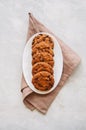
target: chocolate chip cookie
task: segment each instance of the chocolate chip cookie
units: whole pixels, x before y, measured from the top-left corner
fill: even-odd
[[[54,53],[52,49],[49,45],[48,43],[47,45],[47,43],[43,41],[41,42],[40,43],[35,45],[32,50],[32,55],[36,54],[37,53],[46,52],[50,53],[53,57],[54,55]]]
[[[53,75],[53,69],[50,65],[45,62],[38,62],[32,66],[32,75],[34,75],[39,72],[41,71],[45,71],[48,72]]]
[[[54,44],[52,39],[49,35],[45,34],[40,34],[36,36],[33,40],[32,44],[32,48],[37,44],[38,44],[42,41],[47,42],[45,43],[49,44],[49,46],[53,49],[54,48]]]
[[[49,90],[53,87],[54,83],[54,79],[52,75],[48,72],[44,71],[40,71],[42,72],[39,72],[33,76],[32,81],[33,84],[36,89],[43,91]]]
[[[44,52],[40,52],[42,53],[36,53],[32,58],[32,65],[33,65],[38,62],[45,62],[52,66],[53,68],[54,64],[54,60],[52,56],[53,55],[48,54],[50,53]]]

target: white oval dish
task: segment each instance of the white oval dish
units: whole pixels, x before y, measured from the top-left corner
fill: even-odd
[[[58,42],[55,37],[50,34],[45,32],[40,32],[42,33],[37,33],[32,36],[28,41],[24,49],[23,56],[23,60],[22,64],[24,77],[26,82],[31,89],[35,92],[39,94],[47,94],[54,90],[57,86],[60,80],[62,74],[63,66],[63,58],[61,49],[58,43]],[[54,83],[53,87],[49,90],[45,91],[41,91],[35,88],[33,84],[32,83],[32,42],[35,36],[39,35],[37,34],[45,34],[49,35],[52,39],[54,43],[54,50],[53,48],[54,54],[54,58],[53,56],[54,60],[54,68],[53,66],[54,74]]]

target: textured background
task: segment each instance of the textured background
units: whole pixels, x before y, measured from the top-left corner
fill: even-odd
[[[77,130],[86,130],[86,0],[30,0],[0,0],[0,130],[40,130],[41,128],[47,130]],[[52,104],[48,112],[45,116],[41,114],[36,111],[32,112],[26,108],[22,102],[22,96],[20,92],[20,88],[22,68],[22,56],[25,43],[28,24],[28,12],[32,11],[33,15],[42,22],[55,33],[59,37],[73,49],[78,53],[82,60],[81,64],[79,66],[69,79],[56,98]]]

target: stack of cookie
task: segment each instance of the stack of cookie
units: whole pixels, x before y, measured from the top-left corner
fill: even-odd
[[[49,35],[45,34],[41,34],[37,35],[33,40],[32,45],[32,73],[33,77],[32,78],[32,82],[35,88],[42,91],[50,90],[52,87],[54,83],[53,69],[54,63],[54,58],[53,60],[54,52],[53,53],[54,44],[52,39]]]

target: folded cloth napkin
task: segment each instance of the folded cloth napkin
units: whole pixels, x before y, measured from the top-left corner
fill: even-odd
[[[47,111],[49,107],[57,95],[60,90],[63,86],[64,84],[72,73],[76,67],[80,62],[80,59],[78,55],[71,49],[61,40],[50,31],[41,23],[30,13],[29,14],[29,24],[27,36],[27,40],[25,41],[28,41],[30,37],[36,33],[41,32],[47,32],[55,36],[62,50],[63,56],[63,70],[61,78],[59,83],[55,89],[55,90],[50,93],[45,95],[41,95],[34,92],[30,89],[25,80],[23,74],[22,75],[21,90],[23,97],[23,101],[26,106],[31,110],[37,109],[39,111],[44,114],[46,114]]]

